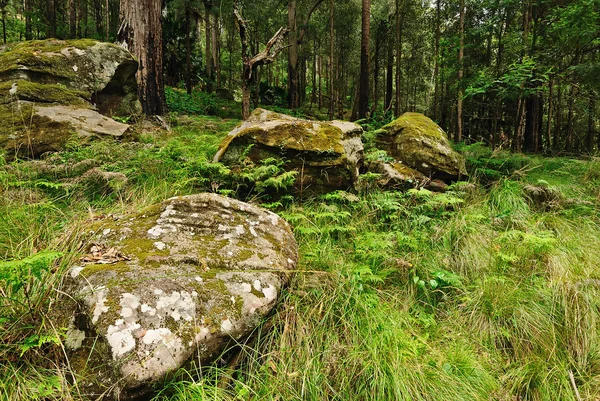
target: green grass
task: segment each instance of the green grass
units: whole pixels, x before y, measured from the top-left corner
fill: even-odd
[[[11,281],[24,284],[0,302],[0,400],[80,399],[62,357],[61,332],[46,317],[60,273],[77,257],[87,218],[103,214],[131,212],[174,195],[208,190],[266,203],[291,223],[300,246],[300,264],[289,288],[271,319],[258,327],[246,342],[232,345],[226,355],[237,362],[186,370],[158,387],[155,400],[497,400],[576,400],[574,384],[583,399],[600,399],[600,161],[534,157],[493,152],[477,144],[465,148],[475,186],[455,185],[445,194],[413,190],[406,192],[368,192],[355,195],[338,192],[314,199],[280,199],[265,186],[270,178],[282,177],[279,167],[257,165],[240,172],[211,161],[220,140],[238,121],[212,117],[182,116],[173,118],[173,132],[145,132],[136,143],[99,141],[86,148],[77,144],[43,162],[19,161],[0,167],[0,263],[11,263]],[[98,169],[126,174],[126,183],[78,180],[80,167],[90,159]],[[62,253],[57,259],[36,258],[37,270],[23,269],[17,274],[14,266],[26,266],[31,257],[44,251]],[[532,195],[535,191],[552,189],[552,203]],[[6,292],[7,277],[0,288]]]

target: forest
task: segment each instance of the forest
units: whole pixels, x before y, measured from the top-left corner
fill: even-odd
[[[580,401],[600,398],[600,0],[0,0],[2,39],[0,46],[0,401],[235,401],[239,400]]]
[[[425,1],[402,0],[342,1],[249,1],[243,4],[245,43],[242,47],[234,3],[241,9],[241,2],[208,0],[130,1],[102,0],[4,0],[0,2],[4,43],[22,40],[92,38],[107,41],[124,40],[121,7],[146,7],[162,17],[161,26],[149,26],[155,43],[162,36],[162,45],[156,44],[155,67],[163,70],[165,85],[210,93],[224,91],[232,95],[242,87],[243,60],[256,56],[281,27],[285,29],[280,56],[254,66],[256,72],[248,83],[254,108],[260,103],[292,109],[318,110],[329,118],[357,119],[366,117],[385,120],[407,111],[418,111],[430,116],[457,141],[484,142],[493,147],[509,147],[515,151],[581,154],[594,152],[600,141],[598,126],[598,2],[594,0],[558,1],[527,0]],[[160,101],[155,100],[154,113],[166,111]]]

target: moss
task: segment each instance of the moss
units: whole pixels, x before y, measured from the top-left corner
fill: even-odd
[[[47,84],[34,82],[23,80],[9,81],[0,83],[0,104],[7,104],[14,100],[9,93],[13,83],[17,83],[17,92],[16,96],[21,100],[49,103],[59,103],[65,105],[77,105],[82,106],[90,104],[85,100],[87,96],[86,92],[69,89],[66,86],[58,84]]]
[[[64,41],[58,40],[41,40],[22,42],[10,47],[6,52],[0,53],[0,74],[19,69],[19,66],[25,66],[29,71],[38,72],[51,72],[53,75],[66,78],[70,78],[76,76],[75,72],[70,66],[68,67],[57,61],[57,56],[60,54],[61,50],[69,47],[84,50],[99,42],[91,39],[75,40]]]
[[[402,114],[402,116],[383,127],[379,133],[396,132],[406,129],[411,129],[411,136],[420,136],[429,138],[437,141],[442,140],[447,140],[447,137],[443,130],[432,120],[426,116],[420,113],[415,113],[410,112]]]

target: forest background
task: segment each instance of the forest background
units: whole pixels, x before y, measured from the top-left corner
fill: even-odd
[[[170,0],[161,2],[146,0],[0,0],[3,42],[50,38],[94,38],[112,42],[123,36],[122,22],[125,9],[155,9],[162,26],[162,56],[156,64],[163,70],[168,96],[177,96],[177,88],[206,93],[216,92],[226,97],[242,98],[244,59],[259,53],[280,28],[284,28],[282,54],[263,65],[257,65],[248,85],[252,105],[272,105],[320,118],[370,119],[388,121],[406,111],[417,111],[429,115],[457,141],[482,142],[528,152],[593,153],[600,145],[597,98],[600,87],[600,2],[596,0],[463,0],[459,1],[375,0],[264,0],[260,1]],[[160,114],[166,110],[160,94],[150,114]],[[245,50],[240,39],[240,20],[245,23]],[[235,17],[234,6],[244,13],[242,19]],[[214,105],[208,104],[203,111],[214,112]]]

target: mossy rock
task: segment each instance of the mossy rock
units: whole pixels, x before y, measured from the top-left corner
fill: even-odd
[[[149,208],[135,216],[95,223],[90,229],[94,232],[93,243],[102,245],[105,252],[95,262],[72,267],[66,277],[64,292],[73,300],[66,315],[64,308],[55,311],[61,324],[69,327],[66,343],[69,348],[71,366],[75,367],[80,388],[95,399],[101,393],[112,388],[112,399],[129,399],[149,392],[153,385],[194,359],[203,364],[209,363],[222,352],[227,344],[249,334],[276,304],[280,292],[287,284],[297,261],[297,246],[289,225],[273,213],[239,201],[212,194],[199,194],[173,198]]]
[[[363,162],[362,128],[356,124],[342,121],[320,122],[296,118],[262,109],[256,109],[247,120],[230,132],[221,144],[220,148],[214,158],[215,162],[221,161],[230,165],[239,164],[243,155],[258,164],[262,160],[272,157],[284,162],[284,170],[299,172],[294,186],[295,192],[310,195],[327,193],[335,190],[352,188]]]
[[[73,106],[53,105],[42,106],[32,102],[14,101],[8,104],[0,104],[0,120],[4,123],[0,124],[0,151],[3,151],[6,159],[11,160],[15,158],[37,158],[45,153],[62,150],[69,141],[74,140],[80,144],[85,142],[95,137],[103,137],[122,138],[129,130],[129,125],[120,123],[100,114],[83,104],[77,104]]]
[[[7,93],[2,89],[17,84],[17,92],[10,97],[46,103],[72,104],[87,101],[96,104],[102,113],[111,115],[123,110],[130,111],[139,109],[137,105],[135,74],[138,64],[128,51],[114,44],[87,39],[66,41],[53,39],[21,42],[7,46],[4,52],[0,52],[0,79],[3,83],[0,93],[0,103],[7,103]],[[123,98],[128,104],[122,106]]]
[[[383,127],[375,133],[375,140],[377,148],[384,150],[392,157],[405,165],[430,177],[447,180],[457,180],[462,176],[466,176],[465,160],[458,152],[454,151],[446,133],[434,122],[423,114],[417,113],[405,113],[397,119]]]

